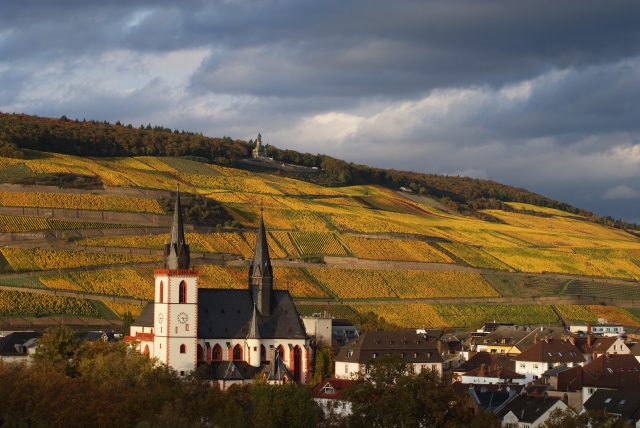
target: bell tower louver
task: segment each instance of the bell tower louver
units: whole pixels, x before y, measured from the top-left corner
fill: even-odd
[[[260,222],[255,245],[253,259],[249,269],[249,288],[252,294],[253,301],[260,315],[265,316],[270,316],[273,281],[273,276],[271,263],[268,248],[266,234],[264,226],[263,216],[261,214]]]

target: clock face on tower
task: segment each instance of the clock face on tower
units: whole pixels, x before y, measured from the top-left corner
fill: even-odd
[[[164,318],[162,313],[159,313],[157,317],[159,325],[160,324],[164,323],[163,322],[163,318]]]
[[[182,312],[178,314],[177,319],[179,323],[184,324],[188,321],[188,315],[184,312]]]

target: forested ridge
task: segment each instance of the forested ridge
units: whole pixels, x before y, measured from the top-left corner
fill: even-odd
[[[40,150],[82,156],[112,157],[123,156],[162,156],[189,157],[227,166],[238,167],[240,159],[249,156],[254,146],[254,141],[234,140],[230,137],[216,138],[206,137],[199,133],[174,130],[160,126],[143,125],[139,127],[117,123],[67,119],[66,115],[59,119],[45,118],[23,114],[0,113],[0,156],[20,158],[24,155],[22,149]],[[524,189],[498,183],[494,181],[378,168],[351,163],[322,154],[301,153],[293,150],[283,150],[268,144],[266,151],[274,160],[304,166],[321,168],[324,172],[313,180],[326,185],[341,185],[374,184],[396,189],[402,186],[410,188],[417,193],[435,198],[452,210],[492,221],[497,219],[479,211],[484,209],[514,210],[504,202],[517,202],[552,208],[586,217],[592,221],[626,229],[637,229],[637,225],[608,217],[599,217],[589,211],[533,193]],[[296,174],[295,179],[310,179],[303,174]]]

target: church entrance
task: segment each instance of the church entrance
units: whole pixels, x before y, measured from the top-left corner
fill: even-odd
[[[297,382],[301,382],[301,371],[302,359],[301,350],[299,346],[295,346],[293,356],[294,361],[293,362],[294,380]]]

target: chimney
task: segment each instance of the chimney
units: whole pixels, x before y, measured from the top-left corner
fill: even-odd
[[[562,398],[562,400],[567,406],[568,404],[568,402],[569,398],[567,393],[565,393]]]
[[[485,371],[485,364],[481,364],[480,370],[478,374],[480,376],[484,376],[486,372]]]
[[[539,340],[538,339],[537,333],[534,338],[534,344],[537,344]]]
[[[587,337],[587,345],[590,346],[591,346],[592,341],[590,333]]]
[[[569,341],[574,345],[575,345],[575,338],[573,337],[569,337]]]
[[[607,352],[609,351],[605,352],[606,357],[608,358],[609,356],[609,352]]]
[[[598,357],[597,351],[596,353],[594,350],[593,355],[593,360],[597,359]]]
[[[545,339],[544,339],[547,344],[549,342],[549,338],[546,334],[545,336]]]
[[[592,328],[591,324],[589,322],[587,325],[587,329],[586,333],[588,337],[591,334]]]

